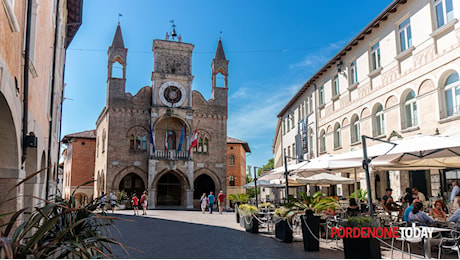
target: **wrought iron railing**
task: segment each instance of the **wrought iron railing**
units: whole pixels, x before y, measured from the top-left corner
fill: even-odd
[[[155,151],[152,157],[155,159],[175,160],[189,160],[190,158],[189,153],[188,151],[184,151],[170,150],[169,151],[163,150],[155,150]]]

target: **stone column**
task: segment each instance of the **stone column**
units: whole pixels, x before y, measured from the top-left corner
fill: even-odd
[[[153,209],[155,208],[156,196],[156,187],[153,186],[153,181],[156,175],[157,175],[156,168],[156,163],[157,161],[153,159],[149,159],[148,175],[147,186],[149,200],[148,201],[148,209]]]
[[[156,189],[148,189],[148,209],[155,209],[156,193]]]
[[[186,208],[189,209],[193,209],[193,191],[195,190],[191,189],[186,189]]]

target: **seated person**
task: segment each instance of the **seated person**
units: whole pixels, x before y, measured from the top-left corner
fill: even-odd
[[[460,230],[460,200],[458,200],[456,201],[458,205],[457,206],[458,208],[448,220],[448,221],[453,222],[455,222],[457,225],[457,229]]]
[[[402,200],[403,202],[407,202],[409,206],[413,204],[414,197],[413,199],[412,189],[410,188],[406,188],[406,193]]]
[[[350,216],[356,216],[361,212],[357,204],[355,199],[353,198],[352,197],[349,201],[349,206],[346,211],[347,215]]]
[[[434,205],[433,209],[430,210],[429,215],[435,220],[445,221],[447,217],[447,216],[443,209],[445,206],[442,200],[437,200]]]
[[[412,204],[409,207],[408,206],[404,212],[404,216],[403,220],[407,222],[408,220],[409,215],[412,210],[414,206],[413,202],[414,203],[417,202],[421,202],[420,200],[416,199],[414,199]]]
[[[402,211],[401,206],[395,203],[391,195],[392,195],[392,190],[391,188],[387,188],[386,191],[386,196],[385,194],[382,198],[382,205],[385,210],[389,213],[392,211],[400,211],[400,215],[402,215]]]
[[[409,223],[413,223],[417,222],[424,226],[431,225],[435,224],[434,223],[434,220],[421,210],[423,210],[423,204],[420,202],[415,202],[412,210],[409,214],[409,215],[408,219]]]

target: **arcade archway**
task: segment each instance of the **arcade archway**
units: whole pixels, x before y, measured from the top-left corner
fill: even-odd
[[[210,176],[206,174],[202,174],[195,179],[194,184],[194,194],[193,198],[196,199],[200,199],[203,193],[206,193],[208,196],[211,190],[215,195],[215,184],[211,177]]]
[[[178,206],[182,205],[182,186],[180,181],[178,177],[171,173],[167,173],[161,177],[158,182],[157,187],[157,206]]]
[[[146,188],[143,179],[138,175],[134,173],[128,173],[120,182],[119,187],[119,191],[125,191],[130,198],[133,193],[136,193],[139,198],[142,193],[146,190]]]

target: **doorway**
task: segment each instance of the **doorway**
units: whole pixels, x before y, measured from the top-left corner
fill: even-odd
[[[211,190],[216,196],[216,193],[215,186],[214,182],[210,176],[206,174],[202,174],[195,179],[194,184],[194,199],[200,199],[203,193],[206,193],[206,195],[209,195]]]
[[[158,182],[157,189],[158,189],[158,193],[157,206],[178,206],[182,205],[181,202],[182,192],[180,180],[175,175],[171,173],[166,173],[168,174],[163,175]]]
[[[130,173],[124,177],[121,181],[119,185],[119,191],[124,191],[128,194],[128,198],[131,198],[132,194],[136,193],[136,194],[139,198],[145,190],[146,190],[145,185],[141,177],[138,175],[134,173]]]

